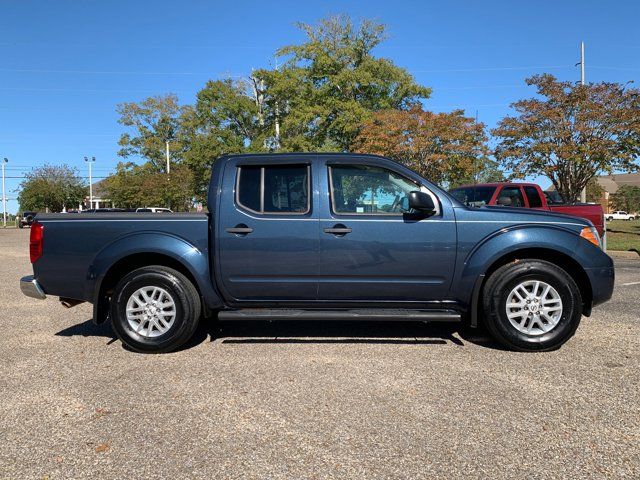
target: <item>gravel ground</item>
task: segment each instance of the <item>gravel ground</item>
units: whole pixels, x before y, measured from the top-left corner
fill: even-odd
[[[591,318],[584,318],[576,336],[557,353],[525,354],[502,351],[488,339],[444,326],[408,324],[207,324],[187,348],[167,355],[141,355],[124,350],[109,326],[95,326],[90,322],[91,308],[85,304],[66,311],[53,297],[45,301],[29,300],[19,292],[18,277],[31,272],[27,252],[28,230],[0,230],[0,320],[4,329],[0,341],[0,478],[384,478],[640,478],[640,413],[638,317],[640,286],[640,260],[617,260],[617,287],[612,302],[597,308]]]

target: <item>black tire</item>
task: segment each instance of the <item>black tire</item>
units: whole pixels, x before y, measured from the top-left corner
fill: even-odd
[[[18,228],[23,229],[24,227],[24,225],[21,220],[18,224]]]
[[[548,351],[557,349],[573,336],[579,325],[582,315],[582,299],[580,291],[574,280],[566,271],[551,263],[536,259],[524,259],[509,263],[497,269],[488,279],[483,290],[483,303],[485,314],[485,323],[489,331],[496,340],[509,349],[520,351]],[[519,284],[528,280],[540,280],[552,286],[557,292],[562,302],[562,312],[556,325],[548,332],[536,335],[521,332],[512,324],[507,316],[507,300],[512,290]]]
[[[613,219],[613,217],[607,217],[607,221],[612,221]]]
[[[144,353],[164,353],[177,349],[191,338],[197,328],[201,313],[201,300],[197,290],[190,280],[180,272],[164,266],[149,266],[134,270],[121,279],[115,288],[111,301],[110,316],[114,330],[122,342],[132,350]],[[127,302],[133,293],[145,286],[157,286],[165,290],[171,297],[175,305],[176,314],[173,323],[166,332],[154,337],[149,337],[137,334],[127,320],[126,311]]]

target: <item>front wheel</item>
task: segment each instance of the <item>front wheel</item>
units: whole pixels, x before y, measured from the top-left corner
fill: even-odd
[[[607,219],[607,221],[611,221],[615,218],[611,217],[607,217],[606,221]]]
[[[119,281],[112,297],[110,314],[114,330],[122,342],[133,350],[140,352],[157,353],[169,352],[181,346],[191,338],[197,327],[201,312],[201,303],[199,295],[191,281],[180,272],[164,266],[149,266],[132,271]]]
[[[484,289],[483,301],[487,328],[496,340],[510,349],[524,351],[547,351],[557,349],[574,335],[582,317],[582,300],[580,291],[572,277],[564,270],[555,265],[545,261],[534,259],[526,259],[512,262],[497,269],[488,279]]]

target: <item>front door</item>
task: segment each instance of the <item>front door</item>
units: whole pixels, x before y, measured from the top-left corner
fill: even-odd
[[[315,300],[317,294],[318,250],[318,219],[313,197],[311,157],[302,157],[297,161],[293,158],[269,164],[268,158],[259,164],[253,159],[229,161],[225,167],[218,217],[215,221],[217,246],[215,260],[219,283],[222,287],[223,295],[232,303],[261,302],[265,303]]]
[[[325,164],[327,183],[319,186],[325,196],[320,224],[320,268],[318,297],[320,301],[384,302],[397,303],[437,301],[446,298],[454,271],[456,256],[456,229],[453,211],[450,204],[442,202],[413,176],[388,168],[388,163],[380,163],[373,160],[350,163],[327,158]],[[419,189],[431,195],[437,208],[435,214],[428,217],[420,217],[406,211],[408,193]]]

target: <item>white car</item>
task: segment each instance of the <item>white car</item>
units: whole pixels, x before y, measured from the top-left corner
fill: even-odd
[[[607,221],[616,220],[635,220],[636,216],[632,214],[628,214],[627,212],[623,211],[615,211],[605,215]]]
[[[137,208],[135,213],[173,213],[171,209],[166,208],[156,207],[147,207],[143,208]]]

